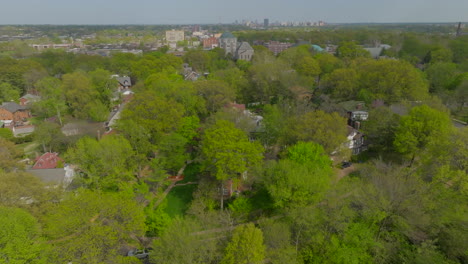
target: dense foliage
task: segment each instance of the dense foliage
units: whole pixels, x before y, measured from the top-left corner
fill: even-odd
[[[383,27],[326,29],[315,31],[296,29],[233,32],[241,41],[292,41],[308,39],[324,47],[329,43],[337,44],[337,54],[321,53],[307,44],[289,48],[276,56],[263,46],[256,46],[253,61],[232,60],[219,48],[208,51],[193,48],[180,57],[164,51],[147,51],[141,55],[118,53],[107,58],[52,50],[39,53],[30,52],[22,45],[10,42],[9,52],[0,56],[0,102],[18,101],[26,93],[38,94],[42,98],[31,105],[33,117],[28,121],[37,128],[32,136],[17,137],[7,128],[0,128],[0,263],[142,263],[137,257],[127,256],[133,249],[153,249],[140,256],[150,263],[468,263],[468,147],[468,128],[461,121],[454,127],[452,118],[467,122],[468,60],[468,37],[449,37],[442,26],[435,35],[430,27],[410,25],[404,33],[390,25]],[[66,186],[43,181],[25,170],[41,153],[58,151],[63,160],[59,166],[71,165],[76,172],[73,182]],[[159,33],[148,33],[149,26],[126,26],[119,29],[90,26],[82,32],[97,32],[96,42],[115,41],[117,35],[132,32],[144,39],[156,38]],[[377,60],[361,47],[378,39],[392,46]],[[349,147],[355,131],[353,125],[365,136],[367,151],[353,156]],[[119,89],[114,74],[130,77],[132,84],[130,96]],[[184,62],[201,74],[196,81],[185,80],[182,72]],[[350,120],[348,111],[368,111],[368,120]],[[59,26],[57,32],[67,31]]]

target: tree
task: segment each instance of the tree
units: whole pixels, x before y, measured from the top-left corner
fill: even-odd
[[[398,102],[405,99],[407,100],[420,101],[426,99],[428,96],[428,82],[424,79],[421,71],[417,69],[407,62],[399,60],[384,59],[380,60],[363,60],[355,66],[359,68],[360,78],[359,80],[361,89],[367,89],[372,95],[373,99],[382,99],[386,102]]]
[[[341,68],[343,69],[338,69],[334,71],[329,74],[326,80],[326,84],[329,88],[333,97],[338,98],[344,100],[348,100],[354,98],[357,91],[359,87],[359,75],[356,69],[350,68]]]
[[[379,150],[389,150],[393,147],[393,143],[395,136],[395,132],[399,122],[399,116],[393,112],[390,108],[385,106],[382,106],[377,108],[369,110],[369,119],[362,124],[362,129],[364,133],[372,144],[372,148]]]
[[[14,135],[12,131],[8,128],[0,128],[0,138],[2,138],[8,140],[12,140],[14,139]]]
[[[211,59],[207,51],[201,50],[190,50],[185,54],[183,58],[185,62],[186,62],[195,70],[201,72],[208,71],[211,67]]]
[[[226,247],[224,256],[220,263],[223,264],[259,264],[264,262],[265,254],[265,247],[263,243],[263,236],[262,231],[254,226],[254,225],[250,223],[248,224],[239,226],[234,230],[233,235],[231,240]]]
[[[236,101],[241,102],[247,103],[245,95],[249,92],[248,87],[249,89],[249,83],[246,77],[246,73],[238,68],[228,68],[230,69],[219,70],[214,72],[208,76],[211,79],[219,80],[227,82],[231,88],[232,87],[236,93]],[[242,60],[238,60],[238,62],[246,62]]]
[[[208,238],[208,240],[192,233],[201,229],[200,224],[190,218],[181,219],[177,217],[172,224],[168,228],[161,236],[159,240],[154,240],[153,244],[154,252],[150,257],[151,261],[158,263],[176,264],[185,263],[192,263],[196,264],[211,263],[220,258],[217,248],[217,240]]]
[[[185,163],[189,158],[189,156],[186,150],[188,140],[184,137],[177,133],[173,133],[163,136],[158,145],[158,151],[157,158],[161,160],[163,168],[177,174],[178,171]]]
[[[144,235],[145,229],[145,217],[142,206],[136,203],[130,189],[117,193],[106,193],[90,190],[80,189],[73,193],[69,193],[58,205],[47,208],[44,217],[44,232],[54,246],[55,263],[77,262],[82,263],[128,263],[132,259],[127,259],[119,252],[122,244],[137,243],[136,239]],[[135,259],[132,263],[137,263]]]
[[[406,154],[411,156],[411,166],[417,153],[424,149],[430,141],[436,138],[441,138],[446,137],[452,125],[448,116],[446,113],[433,109],[426,105],[422,105],[413,108],[408,115],[401,118],[399,125],[396,131],[394,145],[396,150],[401,153]]]
[[[177,130],[181,123],[184,112],[184,106],[176,102],[172,99],[167,99],[157,95],[155,92],[150,91],[146,91],[141,93],[136,94],[132,100],[128,104],[122,113],[122,120],[132,120],[140,125],[148,131],[151,136],[150,140],[154,143],[157,142],[158,138],[163,135]]]
[[[101,69],[96,70],[88,73],[94,90],[98,92],[100,101],[104,106],[109,106],[111,101],[113,92],[118,88],[118,81],[114,78],[110,78],[111,72]]]
[[[300,142],[289,148],[287,152],[287,159],[283,159],[278,162],[271,162],[264,171],[263,182],[266,188],[272,197],[276,206],[280,208],[289,207],[301,207],[318,201],[328,187],[330,183],[332,172],[330,159],[324,152],[323,147],[315,143],[309,142]]]
[[[450,88],[450,86],[454,83],[456,75],[457,75],[456,64],[452,63],[442,62],[438,62],[430,65],[426,70],[427,77],[430,83],[430,92],[442,92]]]
[[[345,58],[352,59],[360,57],[363,57],[370,58],[370,53],[363,48],[359,46],[354,42],[341,42],[337,49],[337,56],[341,58]]]
[[[68,105],[72,113],[75,118],[85,119],[90,118],[96,121],[105,121],[107,118],[108,110],[105,104],[102,103],[99,99],[99,92],[94,88],[90,78],[84,72],[76,72],[74,73],[66,74],[62,77],[63,81],[62,85]]]
[[[4,138],[0,137],[0,171],[3,170],[9,172],[7,171],[12,171],[23,167],[23,166],[19,161],[23,154],[24,153],[11,142]]]
[[[117,190],[121,188],[120,184],[134,179],[135,167],[134,152],[129,142],[121,136],[109,135],[98,141],[94,139],[87,137],[82,138],[77,142],[75,146],[69,149],[66,154],[66,158],[72,163],[78,165],[80,169],[85,175],[84,179],[88,186],[92,188],[102,189]]]
[[[39,113],[45,117],[50,117],[56,115],[59,121],[60,125],[62,125],[62,114],[67,111],[66,101],[62,87],[62,84],[60,80],[52,77],[47,77],[38,81],[36,84],[37,89],[41,92],[41,100],[37,102],[33,105],[35,112]]]
[[[47,191],[45,190],[44,185],[38,178],[28,173],[18,171],[16,172],[4,172],[0,170],[0,180],[2,183],[0,186],[0,206],[13,207],[26,207],[33,206],[27,201],[34,201],[34,205],[38,205],[45,200]]]
[[[64,136],[58,124],[46,122],[42,122],[36,127],[33,134],[35,141],[41,144],[43,149],[44,154],[46,152],[58,151],[58,148],[60,145],[58,141]]]
[[[303,57],[296,63],[295,68],[298,73],[304,76],[312,77],[316,77],[320,75],[321,71],[319,64],[314,58],[310,57]]]
[[[18,101],[20,97],[20,90],[8,83],[5,82],[0,84],[0,102],[7,102],[14,101]]]
[[[309,112],[295,118],[295,123],[290,127],[291,133],[297,141],[312,141],[322,145],[326,153],[332,153],[333,151],[337,151],[346,140],[347,134],[346,119],[342,117],[336,112],[329,114],[318,109],[317,111]]]
[[[222,107],[229,103],[234,101],[235,97],[235,90],[226,83],[227,82],[216,80],[208,80],[206,81],[200,81],[195,83],[194,86],[197,92],[205,99],[208,112],[213,113],[217,111]]]
[[[24,209],[3,207],[0,206],[0,226],[2,227],[0,230],[0,263],[50,263],[46,256],[45,251],[48,247],[40,237],[40,229],[37,219],[24,210]]]
[[[199,95],[197,91],[193,86],[193,83],[184,81],[182,77],[178,74],[167,72],[163,72],[150,75],[145,81],[145,87],[155,93],[159,96],[174,100],[185,107],[185,115],[202,115],[206,114],[206,106],[205,101],[202,96]]]
[[[224,181],[230,178],[235,177],[239,174],[245,173],[249,167],[258,164],[262,159],[263,147],[257,142],[250,142],[246,134],[242,131],[236,128],[231,122],[223,120],[218,120],[213,126],[208,128],[204,133],[201,145],[202,154],[204,158],[205,166],[208,170],[212,172],[216,179],[221,180],[221,191],[224,187]],[[221,209],[223,209],[223,196],[221,193]]]

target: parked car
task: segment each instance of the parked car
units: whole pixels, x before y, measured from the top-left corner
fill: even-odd
[[[147,249],[133,249],[129,251],[128,250],[127,256],[133,256],[139,259],[144,259],[149,257],[149,250]]]
[[[342,169],[350,167],[352,164],[351,162],[342,162],[341,167]]]

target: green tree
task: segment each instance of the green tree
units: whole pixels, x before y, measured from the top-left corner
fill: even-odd
[[[188,141],[185,137],[177,133],[173,133],[168,135],[163,136],[158,145],[157,158],[161,160],[161,165],[166,169],[176,174],[178,171],[185,163],[189,159],[189,155],[186,151]]]
[[[230,122],[223,120],[218,120],[213,126],[208,128],[204,133],[201,145],[201,149],[204,159],[206,169],[212,172],[216,179],[221,180],[221,188],[224,188],[224,181],[246,172],[248,168],[261,162],[263,149],[261,145],[257,142],[250,142],[246,134],[242,131],[238,129]],[[221,209],[223,209],[223,195],[221,195]]]
[[[0,170],[9,171],[15,170],[19,168],[22,168],[23,166],[19,161],[23,154],[23,152],[13,144],[13,143],[2,137],[0,137]]]
[[[62,133],[58,124],[46,122],[43,122],[36,126],[33,134],[34,140],[42,145],[42,149],[44,153],[47,152],[57,151],[60,146],[60,139],[64,137],[63,133]]]
[[[301,142],[289,148],[287,152],[287,158],[279,161],[270,163],[264,171],[263,182],[274,201],[276,206],[280,208],[289,207],[300,207],[318,201],[330,184],[332,172],[330,159],[324,152],[322,146],[311,142]]]
[[[139,93],[138,92],[122,113],[122,119],[127,120],[132,120],[138,123],[150,133],[152,142],[156,142],[159,137],[164,134],[173,132],[179,128],[184,112],[184,107],[172,99],[168,99],[161,97],[150,91]]]
[[[316,77],[320,75],[321,71],[319,63],[314,58],[310,57],[303,57],[296,63],[295,68],[300,75],[311,77]]]
[[[208,239],[192,234],[195,232],[200,230],[201,228],[200,224],[189,218],[184,219],[176,218],[173,222],[158,240],[154,240],[153,245],[154,250],[150,257],[150,260],[159,263],[175,264],[188,263],[198,264],[207,263],[212,263],[220,258],[217,248],[217,240],[208,238]]]
[[[0,170],[0,180],[2,181],[2,185],[0,187],[0,205],[10,207],[24,207],[35,206],[39,204],[44,201],[47,197],[45,188],[43,183],[36,177],[30,174],[23,172],[18,171],[16,172],[5,172]],[[35,202],[32,204],[28,204],[27,200]]]
[[[14,101],[18,101],[20,97],[20,90],[8,83],[5,82],[0,84],[0,102],[7,102]]]
[[[84,119],[90,118],[96,121],[105,121],[107,118],[108,111],[105,105],[99,99],[99,92],[94,88],[90,78],[84,72],[74,72],[76,73],[65,74],[62,78],[62,86],[67,102],[73,116],[77,118]]]
[[[359,87],[359,75],[356,69],[350,68],[341,68],[343,69],[338,69],[329,74],[326,80],[326,85],[330,91],[334,98],[338,98],[344,100],[348,100],[354,98],[357,91]]]
[[[62,114],[66,112],[67,108],[66,101],[62,87],[62,84],[60,80],[52,77],[47,77],[38,81],[35,85],[41,94],[41,100],[33,104],[33,109],[42,116],[46,117],[50,117],[56,115],[59,121],[60,125],[62,125]]]
[[[200,81],[195,83],[194,86],[197,92],[205,99],[208,112],[214,113],[227,104],[234,101],[235,97],[235,90],[226,83],[227,82],[216,80],[208,80],[206,81]]]
[[[442,92],[450,87],[455,80],[457,73],[456,64],[452,63],[442,62],[437,62],[430,65],[425,71],[428,79],[430,83],[430,92]]]
[[[449,130],[452,125],[450,121],[449,117],[446,113],[433,109],[426,105],[422,105],[413,108],[408,115],[401,118],[400,123],[396,131],[394,145],[396,150],[401,153],[411,155],[411,164],[412,164],[417,153],[424,149],[431,140],[437,138],[442,138],[448,135]]]
[[[326,153],[331,153],[340,149],[341,145],[346,142],[347,133],[346,120],[337,113],[336,112],[329,114],[319,110],[318,111],[308,112],[295,118],[295,123],[290,127],[291,133],[296,140],[305,141],[312,141],[322,145]]]
[[[2,138],[8,140],[12,140],[14,139],[14,135],[12,131],[8,128],[0,128],[0,138]]]
[[[118,81],[114,78],[110,78],[111,72],[101,69],[96,70],[88,73],[94,90],[98,92],[100,102],[104,105],[109,106],[112,98],[112,93],[116,90],[118,86]]]
[[[136,167],[134,158],[134,152],[129,142],[121,136],[110,135],[105,137],[100,141],[87,137],[82,138],[77,142],[75,146],[69,149],[66,154],[66,158],[72,163],[77,165],[84,174],[84,179],[87,185],[92,188],[116,190],[122,187],[119,184],[133,180]]]
[[[362,129],[364,133],[367,137],[371,143],[373,148],[377,150],[387,151],[392,149],[395,136],[395,131],[398,126],[399,122],[399,116],[392,112],[391,108],[384,106],[376,108],[369,111],[369,117],[367,121],[362,123]]]
[[[352,59],[360,57],[363,57],[370,58],[370,53],[363,48],[359,46],[354,42],[341,42],[337,49],[337,56],[341,58],[345,58]]]
[[[50,263],[45,254],[47,246],[41,238],[40,229],[38,222],[35,218],[23,209],[16,208],[0,207],[0,226],[2,227],[0,230],[0,263]]]
[[[240,226],[235,229],[231,240],[226,247],[224,256],[220,263],[225,264],[259,264],[264,262],[265,254],[265,247],[263,243],[263,236],[262,231],[250,223],[245,225]]]
[[[68,194],[57,206],[49,207],[44,216],[44,232],[49,239],[49,243],[53,244],[56,258],[55,263],[63,263],[69,261],[84,263],[137,263],[137,258],[132,262],[119,252],[122,244],[137,243],[136,238],[143,236],[145,231],[145,217],[142,206],[136,203],[130,191],[115,193],[106,193],[95,191],[80,189],[73,193]]]
[[[398,102],[405,99],[408,100],[419,101],[427,99],[428,95],[428,82],[424,79],[421,71],[417,69],[407,62],[399,60],[384,59],[380,60],[364,60],[356,65],[359,69],[360,77],[360,87],[363,89],[367,89],[372,95],[373,99],[382,99],[386,102]]]

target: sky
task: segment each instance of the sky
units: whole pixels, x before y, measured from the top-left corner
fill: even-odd
[[[279,21],[317,21],[322,20],[329,23],[367,23],[416,22],[468,22],[468,0],[319,0],[181,0],[44,0],[0,0],[0,24],[187,24],[230,23],[244,20],[261,21],[265,18],[269,18],[270,22]]]

